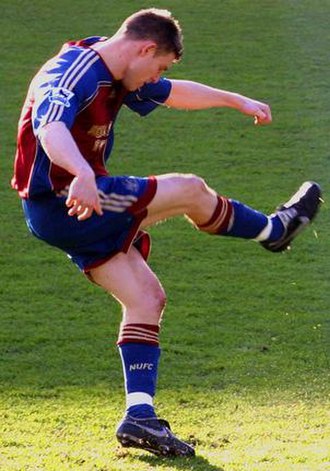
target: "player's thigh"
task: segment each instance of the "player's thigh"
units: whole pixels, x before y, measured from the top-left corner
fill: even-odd
[[[192,206],[205,206],[209,203],[210,199],[214,199],[216,194],[212,189],[208,187],[203,179],[193,174],[183,174],[176,173],[157,176],[157,190],[155,195],[148,207],[148,216],[143,222],[144,227],[160,220],[175,216],[186,214],[190,211]]]
[[[187,174],[173,173],[171,174],[166,174],[157,176],[157,191],[152,201],[148,207],[148,212],[151,213],[166,209],[171,210],[179,209],[186,210],[190,200],[196,192],[201,186],[203,180],[192,174]]]
[[[103,264],[91,270],[90,274],[93,280],[116,298],[125,308],[130,309],[137,310],[141,309],[149,312],[154,311],[160,312],[163,308],[165,303],[165,293],[158,279],[136,248],[132,246],[127,253],[121,252]]]

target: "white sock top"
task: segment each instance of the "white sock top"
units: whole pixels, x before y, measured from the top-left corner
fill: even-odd
[[[126,396],[126,407],[129,408],[129,407],[138,405],[142,404],[146,404],[152,406],[153,406],[153,398],[149,394],[142,392],[136,392],[132,393],[128,393]]]
[[[264,229],[259,233],[257,237],[252,240],[254,240],[259,242],[264,241],[268,239],[271,233],[273,226],[273,225],[272,221],[270,217],[268,217],[268,222]]]

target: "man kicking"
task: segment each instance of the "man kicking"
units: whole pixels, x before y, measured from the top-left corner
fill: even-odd
[[[126,19],[113,37],[93,37],[64,45],[60,52],[43,66],[31,82],[19,123],[15,171],[12,184],[22,199],[24,212],[29,229],[38,238],[63,250],[90,279],[115,297],[122,306],[123,316],[118,339],[118,346],[122,361],[125,380],[127,411],[117,430],[117,439],[125,446],[139,447],[159,455],[194,456],[194,448],[177,438],[170,430],[169,424],[156,416],[153,404],[158,372],[160,323],[165,304],[165,293],[158,279],[147,264],[150,240],[144,228],[170,217],[185,215],[189,223],[199,230],[214,235],[237,237],[259,241],[265,249],[275,252],[286,250],[295,236],[314,218],[320,203],[320,187],[314,182],[305,182],[294,196],[270,217],[237,201],[229,199],[210,188],[202,178],[192,174],[172,174],[144,177],[109,176],[104,164],[111,153],[114,138],[113,129],[118,112],[123,104],[143,117],[162,104],[172,108],[191,110],[215,107],[230,107],[254,118],[256,124],[271,123],[271,112],[268,105],[241,95],[185,80],[168,80],[161,75],[182,57],[182,33],[178,23],[167,10],[149,9],[139,11]]]

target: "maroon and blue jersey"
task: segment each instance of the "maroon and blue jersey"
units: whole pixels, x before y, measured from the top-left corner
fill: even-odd
[[[105,38],[93,37],[81,41],[66,43],[58,54],[44,65],[32,80],[22,111],[19,123],[14,175],[12,181],[12,187],[17,190],[22,198],[30,198],[54,191],[57,192],[68,186],[73,179],[73,175],[50,161],[39,141],[38,134],[42,127],[50,122],[59,121],[64,122],[71,133],[81,153],[88,162],[98,177],[108,175],[105,165],[113,147],[114,133],[113,127],[120,108],[124,104],[142,116],[146,115],[168,99],[171,88],[171,82],[163,77],[156,83],[147,84],[134,92],[127,91],[120,81],[116,81],[97,52],[89,46]]]

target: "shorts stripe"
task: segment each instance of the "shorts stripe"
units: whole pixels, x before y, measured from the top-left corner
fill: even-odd
[[[121,195],[113,192],[108,195],[101,190],[99,190],[99,194],[101,198],[101,208],[107,210],[117,212],[124,212],[128,208],[134,204],[138,199],[135,195]]]

